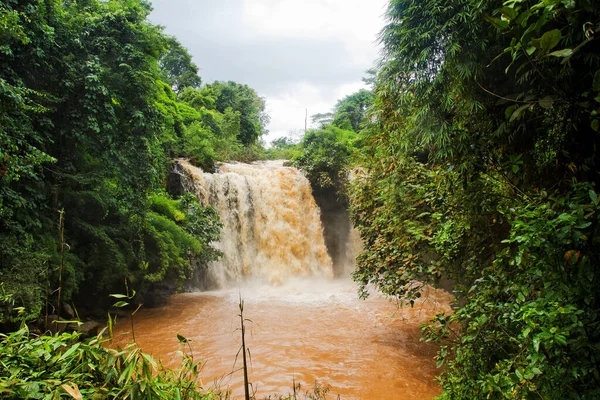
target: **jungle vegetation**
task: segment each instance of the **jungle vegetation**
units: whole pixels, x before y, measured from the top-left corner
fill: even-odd
[[[423,329],[424,340],[439,342],[438,366],[444,366],[440,378],[444,390],[443,399],[591,399],[600,398],[600,297],[600,206],[598,201],[600,125],[600,3],[588,0],[508,0],[504,1],[440,0],[390,0],[386,15],[387,22],[379,37],[384,51],[377,68],[367,120],[362,119],[354,146],[334,160],[327,159],[348,142],[328,133],[339,128],[340,110],[320,117],[324,128],[307,135],[298,161],[316,186],[334,180],[341,184],[352,170],[354,177],[345,191],[351,203],[352,219],[366,245],[353,275],[365,297],[370,283],[390,296],[414,303],[423,285],[451,281],[457,300],[452,314],[440,314]],[[344,128],[357,128],[350,117]],[[319,144],[310,138],[319,135]]]
[[[0,203],[0,277],[4,294],[13,300],[0,304],[0,323],[7,329],[38,317],[43,313],[60,313],[60,301],[83,308],[90,303],[109,304],[108,293],[122,293],[124,278],[138,291],[140,299],[157,284],[179,285],[220,254],[209,245],[219,237],[220,223],[215,209],[202,207],[191,194],[176,199],[166,192],[167,172],[173,158],[186,157],[205,169],[214,168],[215,161],[232,159],[249,160],[264,155],[258,141],[268,121],[264,100],[249,86],[233,82],[203,83],[189,53],[180,43],[147,20],[151,5],[144,0],[110,1],[9,0],[0,2]]]
[[[595,399],[600,397],[600,300],[598,295],[600,254],[599,154],[600,114],[600,3],[592,0],[390,0],[381,36],[382,57],[366,81],[371,87],[340,100],[331,113],[313,116],[317,128],[309,131],[300,142],[279,138],[267,153],[258,143],[268,121],[264,100],[250,87],[234,82],[203,83],[187,49],[146,20],[151,6],[142,0],[99,1],[9,0],[0,3],[0,276],[0,321],[5,329],[40,316],[46,306],[59,309],[59,301],[83,303],[86,296],[108,299],[108,293],[121,291],[124,278],[142,292],[167,281],[178,285],[219,254],[208,244],[218,236],[219,222],[214,209],[202,207],[192,196],[172,197],[165,188],[168,165],[174,157],[186,157],[207,170],[220,160],[286,156],[306,172],[314,187],[335,191],[349,202],[353,221],[366,244],[353,276],[366,297],[368,284],[410,304],[419,298],[422,285],[451,281],[457,299],[453,313],[441,314],[423,328],[424,340],[440,343],[438,362],[444,399]],[[43,349],[74,347],[72,337],[26,341],[27,331],[3,337],[3,365],[45,362],[62,369]],[[98,369],[77,374],[107,374],[99,380],[113,379],[118,355],[113,353]],[[63,358],[85,351],[85,357],[97,357],[103,350],[79,346]],[[44,392],[24,379],[19,390]],[[151,364],[143,355],[131,370]]]

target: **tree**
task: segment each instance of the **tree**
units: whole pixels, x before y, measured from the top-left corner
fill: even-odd
[[[151,9],[145,1],[92,1],[81,2],[37,1],[5,2],[0,9],[0,20],[3,24],[0,64],[0,144],[0,244],[0,277],[8,294],[27,310],[23,319],[39,316],[47,281],[60,293],[62,301],[98,302],[122,283],[124,277],[135,278],[137,288],[145,289],[158,277],[179,279],[191,265],[191,258],[202,258],[211,252],[207,245],[194,245],[186,235],[185,218],[168,222],[156,216],[151,199],[163,191],[170,156],[178,153],[179,141],[190,123],[202,117],[194,108],[178,102],[170,87],[160,81],[159,61],[172,40],[164,36],[161,29],[145,20]],[[149,246],[152,237],[159,238],[157,246]]]
[[[301,143],[302,153],[292,161],[295,166],[305,171],[314,191],[325,190],[332,190],[343,194],[345,186],[345,176],[346,168],[349,163],[349,159],[353,151],[352,142],[356,138],[356,134],[352,131],[348,131],[330,125],[322,129],[309,131],[304,137]]]
[[[391,0],[387,14],[387,24],[381,34],[383,56],[376,81],[374,106],[359,159],[365,169],[350,191],[353,219],[366,245],[354,276],[365,291],[368,284],[374,284],[384,292],[411,302],[420,296],[420,286],[447,278],[455,280],[455,292],[460,300],[453,315],[439,315],[425,331],[427,338],[443,344],[437,360],[448,365],[442,376],[445,398],[596,398],[600,392],[596,363],[598,356],[598,270],[599,213],[596,188],[599,181],[596,124],[600,46],[596,33],[600,19],[600,5],[587,1],[507,1]]]
[[[332,124],[343,129],[352,130],[356,132],[360,131],[362,126],[366,121],[366,114],[368,109],[372,103],[372,92],[364,89],[362,89],[357,92],[347,96],[345,98],[338,101],[334,109]]]
[[[192,60],[192,58],[187,49],[183,47],[175,37],[169,37],[167,40],[168,51],[160,58],[159,63],[163,80],[168,83],[178,95],[184,88],[199,88],[201,84],[201,79],[198,75],[198,67]]]
[[[311,120],[313,124],[317,124],[318,128],[321,129],[325,127],[330,124],[333,120],[334,116],[333,112],[328,112],[330,113],[320,113],[312,115],[311,116]]]
[[[254,89],[247,86],[230,81],[225,83],[218,81],[206,86],[214,91],[217,97],[216,104],[216,109],[223,114],[229,108],[240,113],[240,132],[237,139],[244,145],[247,146],[257,143],[261,135],[266,132],[266,126],[270,119],[265,110],[266,104],[264,99],[258,96]]]

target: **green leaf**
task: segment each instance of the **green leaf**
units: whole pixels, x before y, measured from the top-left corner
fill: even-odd
[[[143,353],[142,353],[142,357],[149,363],[151,364],[152,368],[157,369],[157,365],[156,361],[152,358],[153,357],[147,354]]]
[[[596,205],[598,205],[598,197],[594,190],[590,189],[589,192],[590,199],[591,199],[593,204]]]
[[[593,130],[597,132],[600,131],[600,120],[596,119],[594,119],[591,123],[591,127]]]
[[[182,334],[177,333],[177,338],[180,343],[187,343],[188,341],[188,339],[181,335]]]
[[[543,108],[545,109],[549,109],[553,107],[554,101],[554,100],[552,97],[548,96],[546,96],[539,101],[539,105]]]
[[[595,74],[593,79],[592,90],[596,91],[600,91],[600,70],[598,70]]]
[[[76,351],[80,347],[80,343],[77,343],[70,348],[64,353],[62,355],[59,359],[58,361],[61,361],[67,358]]]
[[[509,107],[505,110],[505,115],[506,119],[510,119],[510,118],[514,112],[516,108],[516,105],[513,105]]]
[[[524,375],[524,377],[526,380],[530,380],[534,378],[534,373],[532,372],[527,372]]]
[[[561,57],[568,57],[572,55],[573,51],[572,49],[568,48],[560,50],[559,50],[549,53],[548,56]]]
[[[501,10],[502,15],[506,18],[510,20],[514,20],[519,14],[519,12],[513,8],[507,7],[503,7]]]
[[[500,19],[492,17],[488,15],[484,15],[484,19],[489,22],[497,28],[501,30],[505,30],[509,27],[509,23],[508,21],[504,21]]]
[[[519,379],[520,380],[524,379],[523,378],[523,373],[522,373],[520,368],[516,370],[515,369],[515,373]]]
[[[555,341],[561,345],[567,345],[567,341],[565,337],[565,336],[559,334],[555,336]]]
[[[532,106],[529,104],[527,104],[520,107],[513,112],[510,118],[510,122],[512,122],[515,120],[519,119],[524,112]]]
[[[117,298],[126,298],[129,296],[122,294],[111,294],[108,296],[112,297]]]
[[[126,306],[130,304],[124,301],[119,301],[114,304],[113,303],[113,307],[121,308]]]
[[[138,304],[137,308],[131,313],[131,316],[134,316],[139,310],[143,305],[144,304]]]
[[[545,51],[550,51],[559,44],[562,37],[561,31],[557,29],[553,30],[545,33],[540,39],[540,48]]]

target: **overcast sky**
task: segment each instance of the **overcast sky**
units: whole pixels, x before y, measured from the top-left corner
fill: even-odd
[[[189,50],[200,69],[200,75],[205,83],[231,80],[251,86],[267,101],[267,110],[271,118],[268,136],[262,138],[267,142],[304,128],[305,107],[310,115],[329,111],[337,100],[363,87],[361,80],[366,70],[372,67],[378,56],[376,37],[383,24],[382,16],[388,0],[152,0],[154,10],[150,16],[152,22],[165,26],[166,33],[173,35]]]

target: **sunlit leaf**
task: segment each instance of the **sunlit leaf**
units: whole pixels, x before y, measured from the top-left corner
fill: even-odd
[[[67,384],[63,384],[61,387],[72,397],[77,400],[82,400],[83,398],[82,394],[81,394],[77,385],[78,384],[74,384],[71,386]]]
[[[561,57],[568,57],[572,55],[574,50],[567,48],[565,49],[564,49],[552,52],[548,54],[548,56]]]

